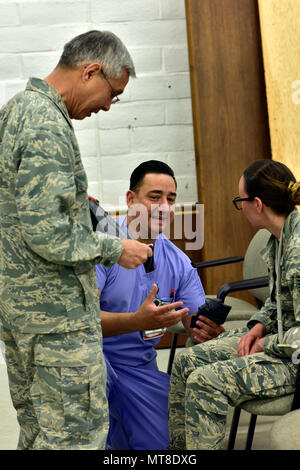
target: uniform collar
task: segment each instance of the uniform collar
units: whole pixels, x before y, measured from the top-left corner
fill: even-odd
[[[294,233],[297,224],[299,224],[299,213],[297,208],[290,213],[286,219],[282,228],[282,254],[285,250],[290,238]],[[269,267],[273,266],[275,261],[276,243],[278,242],[275,236],[271,235],[265,248],[261,252],[262,257]]]
[[[71,120],[67,109],[65,104],[57,90],[42,79],[31,77],[27,83],[26,90],[37,92],[46,96],[56,105],[64,116],[71,128],[73,129],[72,121]]]

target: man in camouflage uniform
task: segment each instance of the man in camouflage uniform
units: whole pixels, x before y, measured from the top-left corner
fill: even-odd
[[[148,246],[133,240],[122,240],[92,232],[87,193],[87,180],[73,128],[71,118],[82,119],[101,109],[107,111],[127,84],[130,75],[134,75],[134,67],[125,46],[111,33],[91,31],[75,38],[66,45],[59,64],[45,80],[33,78],[29,80],[25,91],[18,94],[0,111],[0,319],[2,326],[11,395],[20,426],[19,449],[104,449],[108,427],[108,416],[105,392],[106,382],[106,370],[102,353],[102,340],[95,270],[95,264],[110,266],[117,262],[125,268],[134,268],[145,261],[153,252]]]
[[[281,281],[282,335],[280,335],[281,325],[277,325],[277,310],[275,294],[275,258],[277,239],[272,235],[262,255],[268,266],[270,274],[270,296],[262,309],[251,318],[247,325],[251,330],[244,328],[227,331],[215,339],[188,349],[176,356],[173,366],[169,399],[169,429],[172,449],[197,449],[210,450],[223,449],[226,420],[229,405],[235,406],[244,401],[256,398],[271,398],[294,392],[298,365],[291,358],[294,349],[287,347],[279,347],[279,342],[289,346],[300,340],[300,213],[295,209],[286,219],[282,230]],[[255,329],[263,331],[257,343],[256,351],[247,352],[240,340]]]

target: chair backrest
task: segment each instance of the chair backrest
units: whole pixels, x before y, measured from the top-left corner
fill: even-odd
[[[261,251],[266,245],[271,234],[267,229],[261,229],[255,234],[250,243],[247,250],[244,258],[243,269],[243,275],[244,279],[249,279],[268,275],[268,271],[266,263],[263,260],[260,253]],[[265,288],[251,289],[251,294],[255,297],[263,302],[266,300],[269,295],[269,287],[263,287]]]

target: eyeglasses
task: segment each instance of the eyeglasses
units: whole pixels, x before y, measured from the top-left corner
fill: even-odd
[[[245,198],[235,197],[232,201],[232,202],[237,210],[241,210],[242,208],[242,204],[238,204],[244,201],[252,201],[256,198],[252,196],[250,197]]]
[[[106,82],[108,83],[111,89],[111,94],[112,98],[111,100],[111,104],[114,104],[120,101],[120,100],[117,95],[116,97],[116,92],[113,88],[104,71],[101,68],[101,73]]]

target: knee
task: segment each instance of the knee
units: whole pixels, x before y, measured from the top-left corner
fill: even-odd
[[[173,365],[172,368],[172,375],[187,378],[194,368],[192,357],[193,356],[192,352],[192,348],[187,348],[182,351],[177,353],[174,359]]]
[[[206,367],[202,367],[196,369],[190,373],[188,378],[187,381],[187,388],[191,390],[196,390],[205,389],[209,387],[209,383],[206,370]]]
[[[227,368],[222,368],[223,364],[218,362],[214,364],[208,364],[194,370],[189,376],[187,380],[186,387],[187,391],[191,393],[197,392],[198,393],[202,393],[202,392],[206,395],[225,394],[228,390],[227,382],[231,383],[231,379],[230,374]]]

